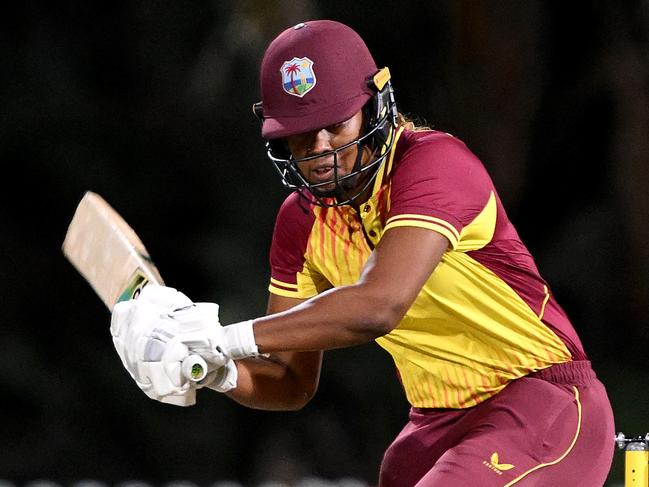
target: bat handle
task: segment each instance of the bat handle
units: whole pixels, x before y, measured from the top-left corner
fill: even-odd
[[[187,357],[183,360],[181,368],[183,376],[187,379],[194,382],[198,382],[204,379],[208,372],[208,367],[206,362],[200,355],[192,354]]]

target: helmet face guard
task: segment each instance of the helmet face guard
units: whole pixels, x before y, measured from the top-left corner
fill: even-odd
[[[357,138],[333,150],[302,158],[296,159],[289,152],[284,139],[271,139],[266,142],[267,155],[277,170],[285,187],[291,190],[306,190],[313,196],[315,205],[330,207],[352,204],[354,200],[366,191],[376,178],[377,171],[388,156],[394,143],[397,111],[388,68],[382,68],[367,82],[375,93],[363,108],[365,117],[364,132]],[[327,181],[311,183],[304,176],[299,167],[301,163],[333,155],[333,178]],[[354,165],[349,174],[338,176],[337,163],[340,153],[351,149],[356,146],[356,157]],[[366,148],[371,152],[370,160],[363,164],[362,157]],[[254,112],[263,120],[261,104],[255,104]],[[367,177],[359,187],[359,183],[366,174]],[[333,185],[333,189],[323,189]]]

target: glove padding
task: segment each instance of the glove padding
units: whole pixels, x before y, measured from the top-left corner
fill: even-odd
[[[221,393],[236,387],[237,372],[235,363],[223,355],[219,347],[223,334],[222,328],[218,321],[218,305],[211,303],[193,303],[183,294],[172,288],[161,286],[148,285],[142,291],[138,299],[116,304],[113,310],[111,329],[114,344],[124,366],[140,388],[148,397],[166,403],[184,406],[194,405],[196,390],[207,385]],[[198,353],[209,363],[207,376],[201,382],[193,382],[183,375],[182,362],[192,353]]]

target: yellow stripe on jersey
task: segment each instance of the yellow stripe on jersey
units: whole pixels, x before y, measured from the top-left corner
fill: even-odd
[[[297,284],[295,284],[285,283],[271,277],[270,280],[271,284],[283,289],[285,289],[288,291],[292,291],[297,292],[298,288]]]
[[[307,277],[303,274],[302,276],[298,275],[297,277],[298,283],[294,284],[283,282],[272,278],[268,287],[269,292],[285,297],[304,299],[309,299],[328,287],[323,289],[319,289],[316,284],[319,280]]]
[[[544,299],[542,303],[541,309],[538,316],[540,320],[541,319],[542,319],[544,315],[545,307],[550,297],[549,289],[548,289],[547,285],[544,285],[544,295],[545,293]]]
[[[414,214],[401,214],[390,218],[386,221],[385,231],[392,228],[406,226],[413,227],[426,228],[442,234],[450,241],[452,249],[457,247],[460,235],[456,229],[450,223],[438,218],[429,216]]]
[[[286,297],[298,297],[299,293],[297,284],[285,283],[271,277],[270,282],[268,289],[271,293]]]

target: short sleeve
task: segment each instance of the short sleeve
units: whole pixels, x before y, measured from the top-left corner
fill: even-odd
[[[452,248],[457,248],[463,228],[474,220],[477,215],[484,209],[494,190],[492,182],[480,160],[459,140],[440,131],[410,132],[405,141],[405,147],[396,164],[392,178],[390,205],[385,230],[401,226],[413,226],[431,229],[445,236],[449,241]]]
[[[323,277],[309,267],[305,256],[309,238],[314,219],[313,212],[308,210],[308,203],[301,201],[299,193],[295,192],[290,195],[281,206],[276,219],[269,256],[271,272],[269,288],[271,293],[283,296],[305,299],[315,296],[323,286]]]

